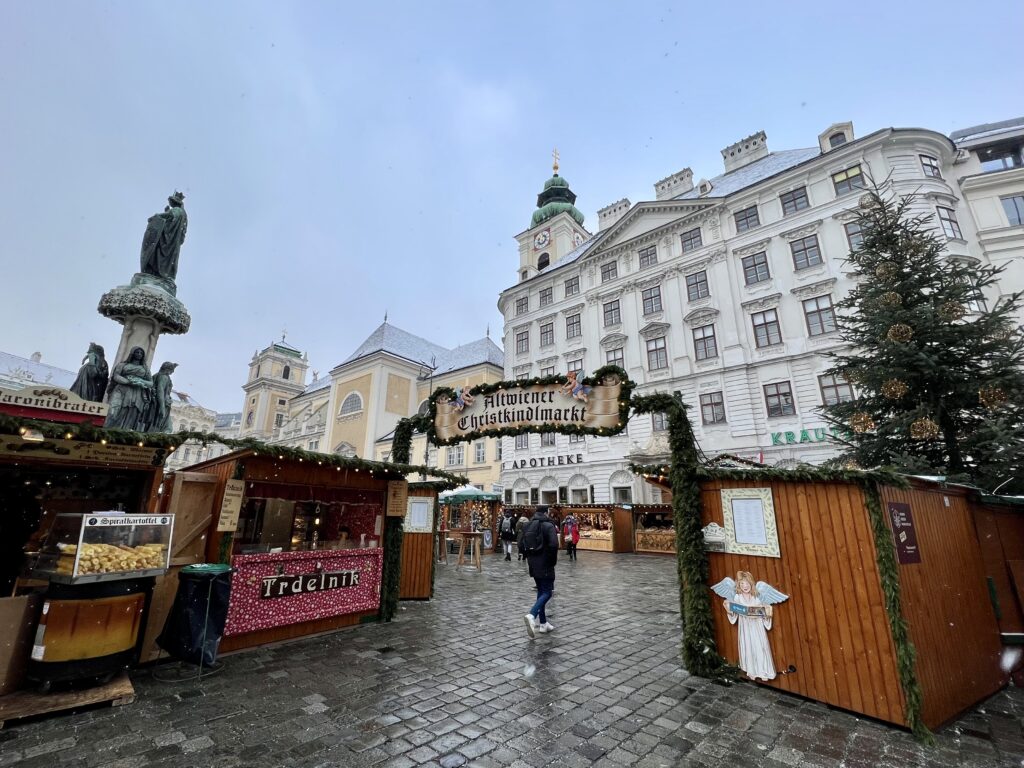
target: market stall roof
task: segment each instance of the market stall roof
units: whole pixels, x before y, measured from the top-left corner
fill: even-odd
[[[500,501],[502,497],[498,494],[485,492],[471,485],[464,485],[456,489],[439,494],[439,500],[443,503],[461,503],[469,501]]]
[[[236,454],[272,456],[278,459],[337,467],[343,469],[365,470],[391,477],[407,477],[414,475],[435,479],[453,486],[464,485],[468,478],[433,467],[373,461],[360,458],[314,452],[287,446],[266,444],[250,439],[231,439],[212,433],[188,431],[172,433],[143,433],[121,430],[107,429],[88,424],[75,424],[59,423],[0,414],[0,434],[21,435],[36,433],[40,439],[61,440],[154,448],[159,448],[169,453],[187,441],[195,441],[204,445],[221,444],[234,450]],[[220,456],[187,469],[223,460],[226,456]]]

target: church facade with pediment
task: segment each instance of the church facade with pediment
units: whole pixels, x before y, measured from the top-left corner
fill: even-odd
[[[724,173],[695,182],[689,168],[656,182],[653,200],[633,204],[625,198],[599,210],[596,234],[586,229],[568,182],[556,172],[544,185],[528,228],[517,236],[520,260],[513,284],[499,295],[499,308],[504,318],[505,376],[511,379],[597,369],[610,362],[622,366],[638,384],[637,393],[678,392],[687,404],[700,447],[708,457],[727,452],[775,466],[822,462],[836,453],[819,410],[824,402],[854,396],[849,383],[827,375],[830,353],[842,347],[834,324],[834,305],[852,286],[843,261],[860,236],[854,216],[869,179],[891,180],[897,193],[917,193],[923,210],[940,203],[960,215],[963,238],[949,241],[950,257],[982,258],[969,215],[955,189],[957,150],[947,137],[924,129],[884,129],[856,139],[851,123],[839,123],[823,132],[811,148],[769,152],[763,131],[723,149]],[[623,473],[630,463],[668,460],[667,425],[658,415],[632,418],[625,433],[611,438],[537,434],[503,439],[502,483],[509,503],[596,503],[656,501],[650,487]],[[557,459],[572,456],[572,466]]]

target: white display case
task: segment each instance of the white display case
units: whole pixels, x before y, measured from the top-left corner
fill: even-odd
[[[56,515],[34,569],[34,575],[61,583],[78,584],[161,575],[169,566],[174,515],[133,515],[111,512],[107,513],[65,513]]]

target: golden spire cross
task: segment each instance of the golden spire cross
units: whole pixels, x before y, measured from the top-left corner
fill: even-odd
[[[559,161],[560,157],[557,148],[555,148],[552,153],[553,161],[553,170],[556,175],[559,168]]]

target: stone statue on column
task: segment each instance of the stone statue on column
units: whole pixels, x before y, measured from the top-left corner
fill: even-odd
[[[76,378],[70,390],[86,401],[103,402],[108,384],[109,371],[103,347],[95,343],[90,343],[89,349]]]
[[[176,282],[180,252],[186,234],[188,218],[184,208],[184,195],[177,191],[168,198],[168,204],[163,211],[150,217],[144,234],[140,258],[140,271],[133,276],[129,284],[116,287],[101,296],[98,308],[99,313],[125,326],[114,361],[114,370],[139,348],[145,360],[153,360],[157,343],[161,334],[184,334],[189,330],[191,319],[184,305],[176,296],[177,289]],[[106,393],[113,407],[114,381]]]

